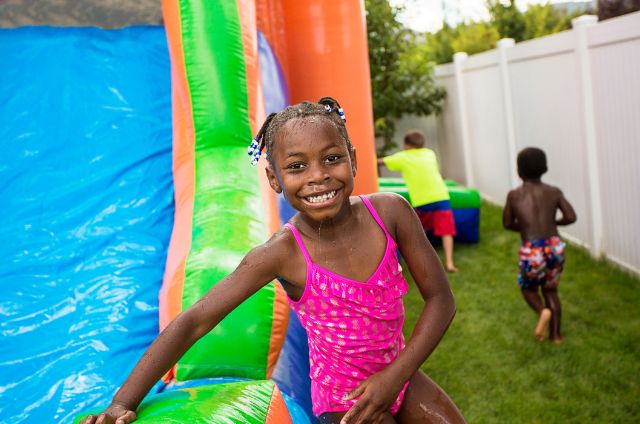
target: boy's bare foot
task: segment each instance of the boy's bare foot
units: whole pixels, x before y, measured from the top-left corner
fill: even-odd
[[[452,264],[447,264],[446,269],[446,271],[450,273],[454,273],[458,272],[458,269]]]
[[[536,326],[534,332],[535,337],[540,341],[544,341],[546,337],[546,333],[548,330],[549,322],[552,316],[552,312],[549,308],[544,308],[541,312]]]
[[[557,345],[559,345],[563,343],[564,339],[564,337],[557,337],[559,338],[552,339],[551,342]]]

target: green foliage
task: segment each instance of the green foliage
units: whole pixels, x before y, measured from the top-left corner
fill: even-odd
[[[427,34],[425,45],[422,49],[428,61],[439,64],[452,62],[453,53],[464,51],[470,55],[495,48],[496,42],[502,38],[511,38],[518,42],[544,36],[566,30],[571,29],[571,19],[583,13],[577,11],[570,15],[548,3],[536,5],[531,5],[523,12],[518,9],[514,0],[509,1],[487,0],[487,6],[490,16],[489,21],[459,23],[455,28],[444,23],[442,28],[434,33]]]
[[[460,26],[457,31],[457,35],[452,41],[452,47],[455,52],[465,52],[470,55],[495,48],[496,44],[500,37],[496,28],[485,22],[479,22]]]
[[[571,15],[567,15],[565,11],[555,8],[550,3],[533,5],[529,5],[526,11],[522,12],[517,8],[515,0],[510,1],[505,3],[498,0],[488,0],[487,7],[491,16],[490,21],[493,26],[498,30],[501,38],[512,38],[517,42],[539,37],[570,29],[571,27],[571,19],[581,13],[579,11]]]
[[[523,299],[516,281],[519,234],[502,229],[501,209],[484,203],[481,208],[480,243],[476,245],[456,244],[456,264],[461,271],[448,275],[457,302],[457,314],[439,346],[421,368],[454,399],[469,423],[543,423],[547,424],[586,423],[640,423],[640,362],[638,358],[640,350],[640,280],[603,261],[594,261],[584,249],[571,245],[567,246],[567,258],[559,289],[562,306],[562,330],[566,340],[560,347],[547,341],[540,343],[532,337],[536,318]],[[404,331],[408,339],[422,310],[424,303],[414,283],[409,279],[411,288],[404,300],[406,315]]]
[[[457,30],[449,25],[445,22],[440,30],[434,33],[428,33],[426,37],[426,42],[418,47],[422,49],[425,53],[425,57],[429,61],[438,64],[447,63],[452,61],[453,54],[456,52],[453,47],[453,42],[457,35]]]
[[[504,2],[499,1],[501,0],[488,0],[487,6],[490,16],[490,22],[496,29],[500,35],[501,38],[511,38],[518,42],[524,40],[525,24],[523,16],[516,6],[515,0]]]
[[[539,5],[530,5],[526,11],[522,15],[524,26],[523,40],[526,40],[540,37],[570,29],[571,27],[571,20],[583,13],[578,11],[570,15],[565,12],[555,8],[550,3]]]
[[[432,64],[425,60],[418,47],[415,34],[403,27],[397,19],[397,9],[390,6],[387,0],[365,0],[368,37],[375,134],[384,139],[384,145],[378,153],[383,155],[396,145],[393,141],[396,120],[406,114],[422,116],[439,112],[445,94],[444,89],[436,86],[433,77]]]

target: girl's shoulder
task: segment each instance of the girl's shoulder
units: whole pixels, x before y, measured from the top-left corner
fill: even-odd
[[[366,195],[365,196],[371,203],[377,211],[379,208],[386,209],[390,208],[407,207],[411,208],[408,202],[401,196],[395,193],[387,192],[379,192]]]
[[[410,219],[413,213],[413,209],[409,203],[401,196],[397,194],[388,192],[380,192],[366,195],[365,197],[369,200],[375,210],[382,220],[385,226],[395,239],[395,229],[398,223],[402,220]]]
[[[269,244],[270,247],[278,248],[287,250],[289,248],[295,246],[296,241],[293,232],[283,224],[271,237],[265,244]],[[293,221],[289,221],[288,224],[293,225]]]
[[[290,258],[292,254],[294,254],[297,248],[295,237],[290,229],[289,229],[282,225],[266,242],[256,248],[257,249],[268,253],[272,260],[279,262],[283,262]]]

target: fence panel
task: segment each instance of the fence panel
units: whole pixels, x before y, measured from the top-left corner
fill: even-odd
[[[640,267],[640,241],[638,228],[640,215],[640,168],[637,164],[640,160],[640,22],[631,15],[626,16],[589,28],[588,37],[593,80],[593,90],[596,120],[596,125],[603,218],[603,247],[610,258],[638,271]]]
[[[457,124],[459,120],[459,109],[461,106],[458,99],[454,73],[450,65],[443,65],[436,75],[438,78],[438,83],[446,89],[447,93],[443,110],[439,117],[437,126],[439,159],[443,175],[460,183],[466,184],[466,179],[463,161],[463,155],[462,140],[460,126]]]
[[[466,105],[470,141],[471,166],[476,187],[487,198],[495,202],[503,202],[510,187],[510,174],[506,128],[504,120],[504,105],[497,54],[495,50],[471,57],[466,62],[464,68],[464,85],[466,92]]]

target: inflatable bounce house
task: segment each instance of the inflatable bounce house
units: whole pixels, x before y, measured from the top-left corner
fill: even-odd
[[[355,194],[377,191],[364,11],[361,1],[209,0],[163,0],[164,26],[104,30],[96,28],[25,27],[0,30],[1,79],[0,104],[0,198],[3,214],[0,249],[0,421],[15,423],[70,423],[87,412],[103,409],[161,328],[235,267],[250,248],[263,241],[291,214],[267,188],[263,163],[253,168],[247,159],[247,146],[266,115],[289,104],[330,95],[340,100],[349,117],[348,128],[358,152],[359,167]],[[183,356],[140,405],[138,423],[313,423],[310,407],[306,335],[289,311],[284,290],[274,282],[250,298]]]

